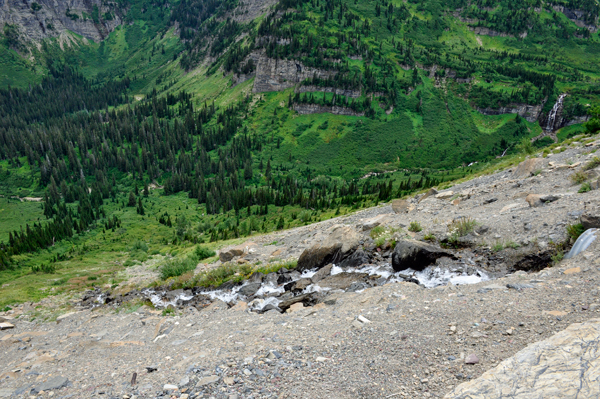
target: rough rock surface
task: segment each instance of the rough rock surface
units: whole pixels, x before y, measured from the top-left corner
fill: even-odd
[[[545,340],[530,345],[473,381],[461,384],[452,392],[444,397],[450,399],[475,399],[512,398],[516,399],[543,398],[600,398],[600,387],[598,383],[600,364],[598,353],[600,349],[600,319],[592,319],[583,323],[577,323]]]
[[[333,76],[335,72],[308,67],[304,66],[300,61],[292,60],[278,60],[270,58],[261,53],[256,66],[256,74],[253,88],[253,92],[256,93],[271,91],[281,91],[293,87],[304,80],[315,76],[321,78],[327,78]]]
[[[86,38],[97,42],[105,38],[117,26],[121,24],[120,10],[112,3],[99,0],[40,0],[36,2],[42,7],[36,11],[32,10],[30,2],[12,0],[0,1],[0,28],[7,24],[18,25],[22,39],[39,41],[49,37],[59,37],[61,45],[65,44],[70,46],[74,39],[68,31],[74,32]],[[98,8],[99,19],[97,23],[89,18],[84,18],[84,14],[92,16],[94,7]],[[110,13],[111,19],[107,20],[103,15]]]

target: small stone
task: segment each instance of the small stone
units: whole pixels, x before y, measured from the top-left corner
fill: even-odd
[[[315,360],[318,362],[324,362],[328,360],[327,358],[323,357],[317,357]]]
[[[367,323],[371,323],[371,321],[364,317],[365,316],[359,315],[357,319],[361,322],[367,324]]]
[[[181,399],[188,399],[189,397],[189,395],[187,394],[183,394],[178,398]]]
[[[244,369],[243,372],[246,376],[248,376],[252,375],[252,372],[248,369]]]
[[[465,364],[475,364],[479,363],[479,358],[474,354],[469,354],[465,359]]]
[[[165,391],[172,390],[177,390],[178,388],[178,386],[171,384],[166,384],[163,386],[163,390]]]
[[[234,377],[224,377],[223,382],[228,385],[233,385],[235,382]]]
[[[575,268],[570,268],[565,270],[565,271],[562,273],[566,275],[579,273],[581,272],[581,268],[579,267],[573,267]]]
[[[151,366],[146,366],[147,372],[150,373],[151,373],[158,370],[158,366],[154,366],[155,365]]]
[[[198,386],[202,386],[214,383],[218,381],[219,379],[219,377],[215,375],[213,375],[211,376],[205,377],[200,380],[197,385]]]
[[[1,324],[0,322],[0,330],[3,330],[10,329],[14,328],[14,325],[10,323],[6,322],[2,322]]]

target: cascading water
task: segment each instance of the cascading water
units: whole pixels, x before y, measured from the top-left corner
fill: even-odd
[[[566,94],[561,94],[558,98],[552,109],[548,115],[548,119],[547,124],[545,130],[549,132],[552,132],[556,129],[554,129],[557,118],[558,113],[559,111],[562,107],[563,101],[566,96]]]

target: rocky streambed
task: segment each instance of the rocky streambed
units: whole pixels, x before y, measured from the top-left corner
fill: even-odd
[[[176,308],[181,309],[192,306],[199,310],[217,301],[221,301],[231,308],[242,302],[252,311],[259,313],[272,312],[283,313],[293,306],[307,307],[328,301],[329,294],[340,292],[361,292],[365,289],[400,282],[414,283],[425,288],[434,288],[439,286],[472,284],[497,278],[519,269],[540,270],[540,262],[546,265],[551,261],[549,253],[539,251],[534,247],[521,249],[508,256],[500,256],[485,248],[472,248],[446,249],[434,244],[408,239],[399,240],[393,248],[383,249],[368,245],[348,227],[341,227],[334,230],[328,239],[305,250],[300,257],[296,269],[281,268],[277,271],[266,274],[255,272],[246,280],[239,283],[227,282],[219,287],[196,287],[189,289],[172,289],[168,286],[141,289],[118,295],[98,289],[85,293],[80,304],[84,307],[117,306],[131,300],[149,300],[156,309]],[[356,243],[348,243],[348,237],[356,239]],[[511,259],[511,267],[506,267],[507,258]]]

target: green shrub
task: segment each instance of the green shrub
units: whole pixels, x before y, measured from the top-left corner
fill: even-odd
[[[214,256],[217,254],[212,249],[204,247],[205,246],[198,245],[195,249],[194,254],[197,258],[198,261],[203,260]]]
[[[418,232],[422,231],[422,228],[419,222],[414,221],[410,223],[408,230],[412,232]]]
[[[136,240],[133,244],[131,250],[132,252],[136,251],[140,251],[147,252],[148,250],[148,246],[145,242],[138,240]]]
[[[43,264],[39,266],[34,265],[31,268],[32,273],[39,273],[52,274],[56,273],[56,266],[51,264]]]
[[[197,259],[194,257],[188,257],[190,258],[178,259],[171,259],[161,266],[160,271],[161,278],[166,281],[168,278],[180,276],[186,273],[195,269],[197,265]]]
[[[578,191],[578,193],[583,193],[591,191],[591,187],[590,183],[586,182],[582,184],[582,185]]]
[[[566,229],[567,231],[568,236],[574,241],[584,232],[584,228],[582,224],[578,223],[576,224],[567,225]]]
[[[536,149],[529,138],[525,137],[520,142],[517,146],[517,149],[521,152],[525,154],[532,154],[534,153]]]

